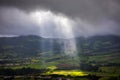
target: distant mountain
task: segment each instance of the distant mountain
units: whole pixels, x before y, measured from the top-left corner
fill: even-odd
[[[80,37],[76,39],[77,45],[79,52],[86,54],[92,55],[93,54],[104,54],[109,53],[120,52],[120,37],[119,36],[115,36],[110,35],[106,36],[95,36],[86,38]]]
[[[38,53],[47,52],[51,51],[51,48],[53,52],[58,51],[61,49],[59,48],[60,46],[57,42],[57,40],[55,39],[42,38],[37,36],[29,35],[31,36],[27,36],[11,37],[0,37],[0,57],[2,58],[6,58],[21,57],[26,57],[37,56]]]
[[[37,56],[45,52],[48,52],[48,54],[62,54],[64,51],[63,47],[64,45],[63,41],[69,41],[66,39],[56,39],[48,38],[44,38],[37,36],[30,35],[28,36],[10,37],[0,37],[0,59],[13,58],[26,57],[30,57]],[[116,36],[94,36],[92,37],[85,38],[83,37],[79,37],[75,39],[76,44],[78,52],[78,54],[87,55],[105,54],[108,53],[115,53],[120,52],[120,37]]]

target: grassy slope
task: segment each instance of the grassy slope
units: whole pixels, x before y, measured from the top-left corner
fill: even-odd
[[[120,57],[119,59],[120,53],[112,53],[114,54],[109,54],[97,55],[91,56],[89,57],[89,61],[102,62],[103,62],[106,63],[104,62],[111,63],[120,63]]]

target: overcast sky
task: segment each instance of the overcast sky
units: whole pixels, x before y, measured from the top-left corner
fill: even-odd
[[[0,36],[7,35],[38,35],[44,37],[57,37],[62,38],[78,36],[84,36],[105,35],[116,35],[120,36],[120,0],[0,0]]]

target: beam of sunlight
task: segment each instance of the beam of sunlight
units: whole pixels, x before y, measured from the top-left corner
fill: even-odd
[[[77,55],[77,51],[75,37],[73,31],[74,21],[70,19],[66,16],[62,14],[55,14],[50,11],[34,11],[36,12],[32,12],[31,15],[32,19],[37,23],[40,30],[40,35],[45,38],[50,38],[55,39],[53,38],[62,39],[62,43],[63,43],[62,47],[64,51],[63,51],[67,56],[72,57],[76,57]],[[53,43],[55,42],[51,41],[50,40],[50,45],[47,46],[50,46],[50,49],[47,50],[52,51],[53,51],[53,46],[54,48]],[[44,46],[48,44],[44,41],[43,40],[41,45],[43,52],[45,51],[44,48],[45,50]]]

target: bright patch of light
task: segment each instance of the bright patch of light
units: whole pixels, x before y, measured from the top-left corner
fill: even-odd
[[[43,29],[48,30],[50,31],[46,31],[44,32],[46,33],[42,32],[43,36],[42,34],[41,36],[51,37],[66,38],[74,37],[73,33],[72,28],[74,24],[74,21],[73,21],[64,15],[58,14],[58,15],[53,13],[50,11],[37,11],[33,12],[30,14],[35,23],[37,23],[39,26],[41,30],[45,30]],[[60,34],[55,36],[54,34],[56,34],[57,31],[57,34]],[[52,24],[52,26],[49,25]],[[54,30],[51,30],[52,29]]]
[[[72,38],[74,39],[66,40],[68,41],[63,41],[64,45],[63,47],[64,49],[64,53],[66,53],[68,55],[72,56],[76,56],[77,51],[76,48],[76,42],[74,38],[74,34],[73,31],[74,21],[69,18],[66,16],[62,14],[56,14],[50,11],[34,11],[36,12],[32,12],[30,15],[35,23],[39,25],[38,26],[40,30],[40,36],[50,38]],[[44,45],[44,40],[43,42],[43,47]]]

